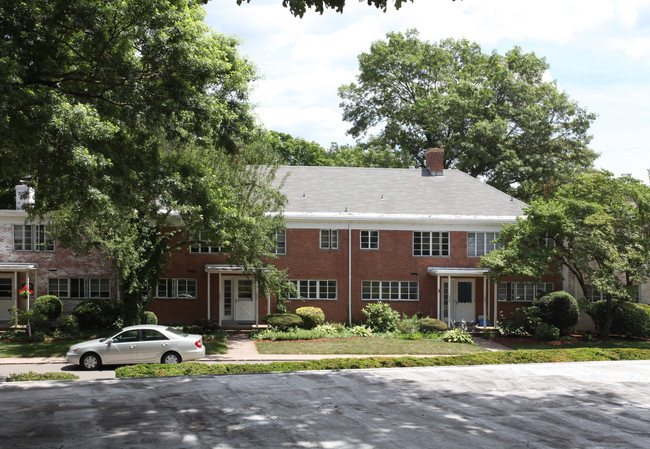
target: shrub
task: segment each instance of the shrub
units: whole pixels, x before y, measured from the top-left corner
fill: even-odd
[[[538,340],[543,340],[554,341],[559,339],[560,334],[560,330],[555,326],[545,323],[541,323],[538,327],[534,334],[534,338]]]
[[[120,302],[112,299],[92,299],[83,302],[76,306],[73,311],[73,315],[77,318],[80,329],[86,330],[89,329],[108,329],[113,327],[120,315]]]
[[[143,324],[147,324],[154,325],[158,324],[158,319],[154,312],[149,311],[145,311],[144,314],[144,319]]]
[[[272,314],[266,315],[262,317],[262,321],[279,330],[285,330],[289,329],[293,327],[299,327],[302,323],[302,318],[297,315],[289,313],[280,313],[276,314]]]
[[[650,314],[645,310],[644,306],[634,303],[617,301],[614,305],[614,317],[610,328],[610,332],[627,336],[646,338],[650,338]],[[605,322],[607,303],[603,300],[592,304],[586,311],[594,321],[596,328],[600,331],[603,327]]]
[[[418,315],[414,315],[410,318],[403,314],[402,318],[397,321],[396,325],[396,329],[400,334],[407,335],[412,335],[420,332],[417,316]]]
[[[445,331],[449,328],[446,322],[436,319],[428,317],[418,319],[418,323],[420,331],[424,333],[440,333]]]
[[[447,342],[458,343],[469,343],[473,344],[474,342],[473,338],[466,332],[461,329],[457,329],[447,330],[442,336],[443,341]]]
[[[19,313],[18,318],[18,324],[23,325],[29,325],[32,332],[40,332],[47,333],[50,329],[50,323],[46,315],[40,313],[35,309],[31,309],[28,311],[23,311]]]
[[[79,332],[79,325],[76,317],[72,315],[60,315],[54,337],[59,339],[72,338],[78,336]]]
[[[2,339],[7,340],[13,342],[40,342],[44,341],[46,336],[45,333],[38,331],[32,331],[31,337],[26,329],[11,329],[6,331],[2,335]]]
[[[37,298],[35,302],[34,309],[38,313],[46,316],[50,320],[54,320],[58,318],[61,314],[63,309],[63,305],[61,301],[57,296],[51,295],[45,295]]]
[[[380,301],[380,302],[369,304],[362,309],[362,311],[366,317],[366,323],[373,331],[380,332],[391,332],[395,330],[397,322],[399,318],[399,313],[395,311],[387,304]]]
[[[539,310],[539,316],[544,323],[557,327],[562,335],[568,334],[568,328],[577,324],[579,317],[579,310],[577,301],[573,296],[566,292],[560,291],[555,291],[534,300],[532,305]]]
[[[359,337],[369,337],[372,335],[373,329],[369,328],[364,325],[358,325],[351,328],[350,327],[350,331],[351,335]]]
[[[324,323],[325,321],[325,315],[321,308],[315,307],[302,307],[297,309],[295,314],[299,316],[302,320],[302,327],[305,329],[312,329]]]
[[[532,306],[530,307],[525,307],[517,308],[509,318],[501,318],[497,323],[496,327],[499,331],[501,335],[508,336],[526,336],[530,334],[534,334],[537,328],[541,323],[541,319],[539,316],[539,311],[536,307]]]

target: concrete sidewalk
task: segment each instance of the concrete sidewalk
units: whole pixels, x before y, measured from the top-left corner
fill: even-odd
[[[248,334],[242,333],[229,334],[227,342],[227,353],[207,355],[198,361],[212,363],[243,363],[285,361],[295,361],[316,360],[332,358],[349,358],[372,357],[377,355],[339,354],[259,354],[254,341],[250,339]],[[31,357],[15,358],[0,358],[0,365],[23,365],[46,364],[62,364],[66,363],[65,357]],[[491,351],[506,351],[511,349],[507,347],[480,337],[474,337],[477,344]],[[411,355],[415,357],[427,357],[432,355]],[[400,357],[405,355],[385,355],[389,357]]]

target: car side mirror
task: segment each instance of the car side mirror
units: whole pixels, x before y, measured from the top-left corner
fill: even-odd
[[[109,339],[111,338],[107,339],[106,338],[105,342],[108,346],[109,345],[113,343],[113,339]]]

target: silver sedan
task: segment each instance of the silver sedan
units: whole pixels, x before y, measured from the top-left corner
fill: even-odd
[[[98,369],[103,364],[171,363],[179,363],[183,361],[198,359],[205,356],[205,348],[203,344],[201,335],[188,334],[167,326],[155,325],[138,325],[125,328],[111,337],[87,341],[71,346],[67,354],[67,362],[71,364],[77,364],[86,369]]]

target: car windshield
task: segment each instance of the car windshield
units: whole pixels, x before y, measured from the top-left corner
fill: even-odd
[[[179,336],[183,337],[187,337],[188,335],[188,334],[176,329],[175,329],[171,327],[167,327],[166,330]]]

